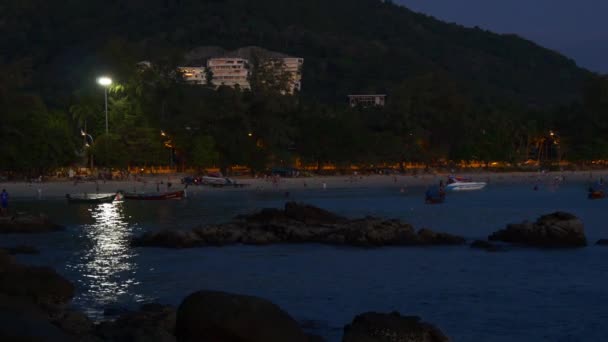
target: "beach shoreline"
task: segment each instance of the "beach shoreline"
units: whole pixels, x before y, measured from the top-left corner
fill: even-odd
[[[281,178],[263,177],[265,178],[235,177],[236,182],[247,185],[242,188],[217,188],[206,186],[187,186],[187,193],[192,194],[220,191],[287,191],[346,188],[383,188],[394,187],[398,189],[412,187],[423,187],[436,184],[447,179],[448,173],[406,175],[402,174],[386,175],[352,175]],[[51,199],[64,198],[66,194],[78,194],[113,193],[120,191],[142,193],[151,193],[181,190],[185,187],[181,182],[182,174],[143,176],[135,180],[121,181],[117,180],[107,181],[83,181],[57,180],[38,183],[34,182],[6,182],[0,183],[0,188],[7,190],[12,199]],[[490,186],[494,184],[551,184],[557,179],[562,180],[568,183],[574,182],[579,183],[591,182],[608,177],[608,170],[592,171],[532,172],[515,172],[495,173],[491,172],[463,173],[457,175],[471,178],[477,181],[487,182]]]

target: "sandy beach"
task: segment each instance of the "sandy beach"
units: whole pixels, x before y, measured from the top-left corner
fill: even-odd
[[[394,187],[398,189],[412,187],[420,187],[437,184],[442,180],[446,180],[448,173],[441,174],[403,175],[362,175],[340,176],[324,176],[289,178],[280,178],[275,184],[271,178],[257,178],[237,177],[233,179],[248,186],[241,188],[216,188],[204,186],[191,186],[187,188],[188,193],[193,194],[216,191],[287,191],[311,189]],[[113,193],[119,191],[146,193],[170,191],[184,188],[180,180],[184,175],[176,174],[168,176],[145,176],[136,181],[95,181],[77,182],[65,180],[52,181],[39,183],[15,182],[8,182],[0,183],[0,187],[6,189],[13,199],[52,199],[63,198],[66,194],[99,193]],[[540,173],[536,172],[518,172],[496,173],[489,172],[473,173],[463,173],[458,175],[491,184],[550,184],[555,181],[556,177],[563,178],[565,182],[583,182],[596,181],[601,178],[608,179],[608,169],[599,171],[572,171]],[[167,188],[167,183],[171,183],[171,187]]]

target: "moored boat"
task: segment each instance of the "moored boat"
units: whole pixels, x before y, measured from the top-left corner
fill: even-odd
[[[601,199],[606,197],[606,194],[603,180],[601,180],[595,184],[591,185],[588,190],[588,198],[591,199]]]
[[[449,176],[446,188],[446,190],[451,191],[466,191],[481,190],[488,184],[484,182],[475,182],[471,179],[453,176]]]
[[[85,193],[83,194],[66,194],[66,198],[69,203],[79,203],[90,204],[109,203],[113,202],[116,198],[118,194],[89,194]]]
[[[170,192],[162,193],[125,193],[124,198],[128,200],[159,200],[180,199],[186,196],[184,190],[179,191]]]
[[[593,191],[589,191],[588,196],[589,199],[601,199],[606,197],[605,192],[602,190],[597,190]]]

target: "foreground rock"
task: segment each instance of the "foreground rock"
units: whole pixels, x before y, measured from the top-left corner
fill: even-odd
[[[21,254],[25,254],[36,255],[40,253],[40,251],[36,248],[32,246],[26,245],[17,245],[19,246],[5,248],[5,250],[9,252],[8,253],[12,255]]]
[[[115,319],[95,324],[84,314],[67,307],[74,294],[74,286],[51,269],[17,264],[7,251],[0,249],[0,341],[137,341],[144,342],[207,341],[270,342],[324,342],[323,337],[306,334],[294,319],[273,303],[260,298],[213,291],[199,291],[185,298],[178,309],[158,304],[145,304],[136,312],[124,312]],[[345,329],[344,341],[446,341],[440,331],[416,318],[394,315],[365,314],[356,318],[352,325]],[[382,339],[392,335],[395,339]]]
[[[383,314],[371,312],[362,314],[356,317],[351,324],[345,326],[344,331],[343,342],[390,342],[397,341],[420,342],[445,342],[450,340],[439,329],[430,324],[421,321],[419,317],[403,316],[396,312],[389,314]]]
[[[349,220],[315,207],[290,202],[286,204],[285,209],[265,209],[252,215],[238,217],[233,221],[225,224],[202,226],[189,231],[169,230],[147,233],[132,240],[132,246],[149,246],[173,248],[186,248],[202,246],[219,246],[239,243],[243,244],[260,245],[279,243],[319,243],[337,245],[370,246],[413,245],[417,246],[432,245],[457,245],[466,243],[464,238],[448,234],[434,232],[428,229],[422,229],[417,232],[411,225],[395,220],[387,220],[371,217]]]
[[[174,335],[176,320],[176,311],[174,307],[157,304],[147,304],[142,306],[138,312],[131,312],[123,314],[115,320],[111,321],[103,322],[96,326],[94,331],[93,336],[104,341],[135,341],[168,342],[177,341]]]
[[[270,342],[275,341],[306,342],[308,338],[294,319],[290,317],[287,313],[269,301],[256,297],[231,294],[213,291],[199,291],[187,297],[180,305],[177,312],[176,335],[179,341],[187,342],[202,341]]]
[[[51,308],[67,304],[74,297],[75,288],[73,284],[64,278],[52,269],[47,267],[38,267],[15,264],[5,264],[4,268],[0,270],[0,294],[10,295],[9,296],[26,298],[41,306]]]
[[[42,215],[37,216],[33,215],[17,215],[13,216],[0,217],[0,233],[45,233],[59,231],[65,228],[52,222],[46,216]]]
[[[17,264],[6,250],[0,250],[0,341],[65,341],[69,339],[67,334],[54,324],[54,320],[63,318],[64,308],[74,295],[74,286],[67,280],[50,268],[42,267],[35,267]]]
[[[535,223],[527,222],[527,221],[520,224],[511,224],[507,225],[506,229],[498,231],[489,236],[489,240],[494,241],[500,241],[542,247],[579,247],[586,246],[587,242],[582,221],[572,214],[561,212],[557,212],[552,214],[541,216]]]

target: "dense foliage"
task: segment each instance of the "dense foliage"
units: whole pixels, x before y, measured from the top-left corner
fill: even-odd
[[[4,142],[0,148],[1,168],[26,171],[41,170],[83,159],[85,155],[93,155],[96,164],[117,166],[173,164],[199,167],[245,165],[257,170],[273,165],[292,163],[295,158],[320,166],[329,162],[337,165],[465,160],[522,162],[530,158],[585,160],[608,157],[608,118],[608,80],[578,68],[571,60],[520,38],[447,24],[385,1],[369,0],[298,1],[292,0],[180,0],[64,1],[23,0],[0,2],[0,93],[1,135]],[[252,75],[252,91],[186,85],[175,70],[188,50],[209,44],[230,48],[255,45],[305,58],[302,93],[284,96],[280,84],[271,84],[262,70]],[[347,108],[345,95],[359,92],[389,94],[387,108]],[[94,81],[99,74],[110,74],[116,82],[109,89],[109,135],[105,134],[103,91]],[[79,134],[82,129],[95,141],[89,149],[82,148],[88,140]],[[152,61],[150,69],[136,66],[142,59]]]

